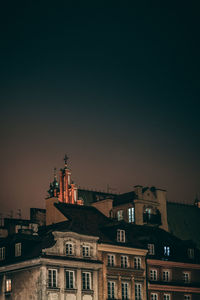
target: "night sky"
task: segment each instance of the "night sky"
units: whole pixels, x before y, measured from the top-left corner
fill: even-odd
[[[22,217],[26,216],[30,207],[44,208],[45,199],[50,182],[53,178],[53,167],[61,168],[64,164],[63,159],[65,152],[70,157],[69,164],[75,181],[80,187],[105,191],[108,183],[118,193],[131,191],[134,185],[154,186],[167,190],[168,200],[185,203],[193,203],[196,193],[200,192],[200,123],[199,119],[200,81],[199,71],[200,67],[200,6],[197,1],[132,1],[131,6],[126,2],[83,1],[75,6],[74,1],[14,1],[3,1],[0,5],[0,97],[1,101],[0,118],[1,125],[0,130],[1,145],[0,150],[0,189],[1,211],[7,215],[12,208],[15,217],[18,208],[22,208]]]

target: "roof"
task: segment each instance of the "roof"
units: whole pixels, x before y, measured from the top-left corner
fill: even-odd
[[[117,206],[122,204],[129,203],[133,202],[133,201],[136,197],[136,196],[135,192],[131,191],[133,192],[130,192],[118,195],[115,195],[113,203],[113,206]]]
[[[169,231],[175,235],[179,238],[185,240],[191,240],[195,242],[199,249],[200,247],[200,209],[197,207],[193,205],[189,205],[177,203],[167,202],[167,215],[168,219]]]
[[[94,202],[108,198],[113,198],[115,194],[108,193],[95,191],[80,189],[78,189],[78,199],[82,198],[84,202],[84,205],[89,205]]]

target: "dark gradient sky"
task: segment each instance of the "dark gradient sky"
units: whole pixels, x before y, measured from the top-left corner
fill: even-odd
[[[137,184],[160,187],[168,190],[168,200],[186,203],[193,203],[196,193],[200,191],[200,135],[199,106],[200,94],[200,42],[199,38],[200,20],[200,7],[197,1],[132,1],[131,6],[126,3],[96,1],[84,2],[74,7],[67,1],[6,1],[0,4],[0,29],[1,33],[0,58],[0,91],[1,107],[0,111],[1,131],[0,163],[1,167],[0,192],[1,212],[8,213],[12,208],[15,215],[18,208],[22,208],[22,216],[27,215],[28,207],[44,207],[44,200],[49,183],[53,176],[53,167],[63,167],[63,157],[66,152],[70,157],[70,165],[75,182],[82,187],[105,190],[107,183],[118,192],[130,191]]]

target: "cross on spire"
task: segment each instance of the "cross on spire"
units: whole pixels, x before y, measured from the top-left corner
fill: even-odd
[[[65,153],[64,159],[65,165],[67,165],[67,161],[69,158]]]

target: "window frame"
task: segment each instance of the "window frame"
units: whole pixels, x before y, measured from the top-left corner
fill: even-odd
[[[135,221],[135,207],[129,207],[128,210],[128,223],[134,223]]]
[[[138,269],[137,270],[141,269],[142,263],[141,257],[134,257],[134,269]]]
[[[66,256],[70,256],[74,255],[74,244],[71,242],[66,242],[65,245],[65,252]]]
[[[108,299],[115,299],[116,291],[116,282],[112,280],[108,280],[107,285],[107,293]]]
[[[113,254],[108,254],[107,257],[107,266],[112,267],[116,266],[115,265],[115,255]]]
[[[155,244],[151,243],[150,242],[147,246],[148,250],[148,254],[151,255],[155,255]]]
[[[5,246],[1,247],[0,248],[0,261],[6,260],[5,259],[5,250],[6,250]]]
[[[82,274],[82,290],[91,290],[92,288],[92,276],[91,272],[87,271],[83,271]]]
[[[164,293],[163,296],[163,300],[171,300],[171,294],[166,293],[168,294]]]
[[[187,271],[183,271],[183,279],[184,283],[190,283],[190,279],[191,273]]]
[[[121,268],[128,268],[129,266],[129,257],[126,255],[121,255]]]
[[[135,283],[135,300],[142,300],[142,284],[140,283]]]
[[[153,292],[153,293],[150,294],[150,300],[158,300],[158,293]]]
[[[65,287],[67,290],[70,289],[75,289],[75,272],[74,270],[70,270],[66,269],[65,272]],[[72,286],[71,284],[71,280],[72,279]],[[71,278],[71,274],[72,274],[72,278]]]
[[[11,293],[12,291],[12,279],[10,278],[6,278],[5,283],[5,293]]]
[[[15,243],[15,257],[20,257],[21,255],[22,249],[22,245],[20,241],[19,243]]]
[[[191,300],[191,295],[189,295],[185,294],[184,296],[184,300]]]
[[[129,291],[130,287],[129,289],[129,283],[124,281],[122,281],[121,284],[121,290],[122,296],[122,300],[128,300],[129,298]]]
[[[157,281],[158,279],[158,270],[156,269],[150,269],[150,280],[153,281]]]
[[[125,210],[121,209],[117,211],[117,220],[120,221],[124,220],[124,211]]]
[[[49,289],[53,289],[58,288],[58,270],[55,268],[48,268],[48,277],[47,286]],[[55,283],[54,281],[55,278]],[[55,273],[55,277],[54,275]]]
[[[91,247],[88,245],[82,245],[82,256],[87,258],[90,257],[91,257]]]
[[[120,242],[125,243],[126,239],[125,232],[125,230],[119,229],[117,229],[117,242]]]
[[[162,270],[162,280],[165,282],[169,282],[171,279],[171,271],[169,270]]]
[[[165,257],[169,257],[171,254],[171,247],[170,246],[166,246],[166,244],[163,248],[164,252],[163,253]]]

